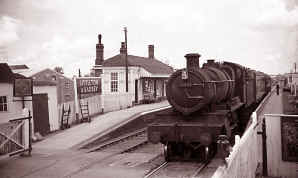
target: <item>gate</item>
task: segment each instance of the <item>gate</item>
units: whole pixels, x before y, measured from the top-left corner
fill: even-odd
[[[0,156],[8,155],[11,156],[28,151],[29,155],[31,155],[32,146],[31,141],[31,130],[32,126],[31,121],[32,117],[29,110],[29,116],[27,117],[20,118],[11,120],[7,123],[1,124],[0,127]]]
[[[45,93],[41,94],[33,94],[32,98],[33,102],[33,107],[34,125],[34,132],[38,132],[43,136],[50,132],[49,116],[48,101],[48,95]]]

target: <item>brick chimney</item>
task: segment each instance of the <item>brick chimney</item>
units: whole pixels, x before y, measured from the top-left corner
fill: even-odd
[[[101,42],[102,35],[100,33],[98,36],[98,44],[96,44],[96,56],[95,65],[101,65],[103,64],[104,56],[104,46]]]
[[[121,54],[125,55],[126,53],[126,49],[125,42],[121,42],[120,54]]]
[[[148,45],[148,58],[153,59],[154,57],[154,45]]]

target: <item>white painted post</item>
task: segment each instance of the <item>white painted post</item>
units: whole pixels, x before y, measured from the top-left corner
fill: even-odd
[[[104,77],[103,76],[104,72],[102,72],[101,77],[101,110],[103,114],[104,112],[104,97],[105,99],[104,94]]]
[[[294,90],[295,96],[297,96],[297,86],[295,82],[295,84],[294,87],[295,85]]]
[[[29,120],[27,119],[25,120],[24,121],[24,125],[22,127],[22,138],[23,144],[26,150],[27,149],[29,148]],[[22,111],[22,116],[25,117],[29,117],[29,110],[28,108],[24,108]]]
[[[79,114],[79,111],[78,98],[77,83],[77,77],[74,77],[74,90],[75,96],[74,100],[75,106],[75,112],[76,122],[79,118],[78,119]]]

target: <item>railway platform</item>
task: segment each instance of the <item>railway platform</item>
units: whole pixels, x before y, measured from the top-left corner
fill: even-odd
[[[20,157],[18,156],[7,158],[0,160],[0,178],[29,177],[73,177],[76,173],[89,167],[105,157],[105,153],[85,153],[77,149],[87,141],[113,130],[114,129],[141,115],[160,108],[168,107],[169,105],[167,101],[161,101],[163,102],[143,105],[139,105],[129,108],[100,115],[93,118],[91,123],[83,123],[57,133],[51,134],[41,141],[33,144],[32,157]],[[118,177],[122,177],[120,172]],[[102,176],[94,175],[96,177],[100,177]]]

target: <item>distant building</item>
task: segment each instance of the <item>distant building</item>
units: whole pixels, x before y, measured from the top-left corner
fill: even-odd
[[[292,94],[293,94],[297,95],[298,93],[297,94],[298,86],[298,73],[289,73],[285,74],[285,76],[286,79],[285,80],[287,84],[286,88],[287,87],[290,88]]]
[[[121,43],[120,53],[108,59],[104,60],[104,46],[101,42],[101,35],[99,35],[99,41],[96,47],[96,56],[95,65],[93,68],[95,76],[101,76],[103,84],[102,83],[103,89],[105,112],[108,107],[108,110],[114,110],[119,108],[128,107],[132,105],[149,101],[153,101],[165,98],[166,94],[166,81],[173,72],[173,68],[156,59],[154,55],[154,45],[148,45],[148,57],[143,57],[131,55],[127,55],[128,77],[128,92],[126,92],[126,64],[125,60],[126,52],[125,43]]]
[[[74,107],[73,103],[74,99],[74,87],[73,80],[68,78],[61,74],[53,70],[49,69],[45,69],[30,76],[33,80],[33,90],[34,94],[33,96],[33,100],[35,99],[36,103],[40,102],[44,102],[42,98],[47,98],[47,105],[48,111],[40,112],[39,111],[44,108],[40,104],[36,104],[33,102],[33,106],[34,114],[39,116],[35,118],[37,122],[41,122],[38,127],[40,128],[35,127],[35,132],[41,132],[44,136],[48,132],[54,131],[59,129],[61,124],[61,119],[63,103],[65,106],[65,108],[71,107],[71,111],[70,123],[75,122]],[[48,122],[50,126],[44,125],[43,127],[41,126],[44,122]],[[48,118],[48,121],[44,118]]]
[[[52,82],[56,83],[57,87],[57,100],[58,104],[64,103],[66,102],[73,101],[74,99],[74,93],[73,80],[68,78],[62,74],[59,73],[51,69],[45,69],[43,70],[38,72],[30,76],[32,77],[34,81],[39,81],[39,82],[43,81]]]

